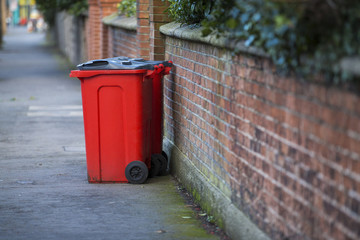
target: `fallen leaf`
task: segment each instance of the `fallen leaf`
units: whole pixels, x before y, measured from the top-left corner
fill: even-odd
[[[191,217],[189,216],[182,216],[183,219],[191,219]]]

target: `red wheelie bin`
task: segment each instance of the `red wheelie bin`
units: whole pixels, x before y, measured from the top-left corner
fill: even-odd
[[[78,65],[78,70],[71,71],[70,76],[80,78],[83,105],[88,181],[92,183],[113,182],[122,182],[141,183],[145,182],[149,174],[157,167],[152,164],[153,147],[152,145],[154,133],[152,129],[153,115],[153,79],[164,73],[166,69],[172,66],[172,62],[151,62],[140,59],[118,58],[95,60]]]

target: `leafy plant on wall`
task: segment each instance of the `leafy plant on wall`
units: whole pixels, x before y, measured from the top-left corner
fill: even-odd
[[[237,41],[241,41],[247,46],[253,46],[263,49],[272,59],[279,69],[285,72],[294,72],[302,76],[309,76],[315,73],[321,73],[330,81],[337,83],[343,81],[356,80],[356,77],[341,69],[339,63],[342,58],[360,56],[360,5],[360,1],[346,0],[229,0],[225,1],[217,0],[202,1],[188,0],[169,0],[170,6],[167,11],[172,19],[178,22],[186,24],[197,24],[203,26],[203,35],[214,33],[221,35],[225,33],[227,37]]]
[[[119,15],[125,15],[127,17],[131,17],[136,15],[136,0],[122,0],[117,6],[119,13]]]

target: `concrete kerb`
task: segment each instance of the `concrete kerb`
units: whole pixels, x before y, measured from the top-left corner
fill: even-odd
[[[231,200],[227,197],[218,189],[210,183],[210,182],[172,142],[165,137],[163,145],[164,151],[169,155],[171,172],[187,189],[187,190],[193,194],[195,199],[209,215],[214,216],[218,225],[222,227],[227,234],[233,239],[266,240],[271,239],[260,230],[251,220],[236,207],[232,204]]]

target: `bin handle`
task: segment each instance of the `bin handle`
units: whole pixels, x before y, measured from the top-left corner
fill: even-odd
[[[158,75],[162,74],[163,75],[167,75],[169,74],[173,64],[173,62],[171,61],[168,62],[172,65],[170,66],[166,66],[166,67],[162,64],[156,65],[154,66],[154,70],[148,70],[146,76],[151,78],[155,76],[154,75],[158,74]]]
[[[161,71],[160,67],[156,65],[155,65],[153,70],[148,70],[146,76],[151,78],[155,76],[155,75],[160,73]]]

